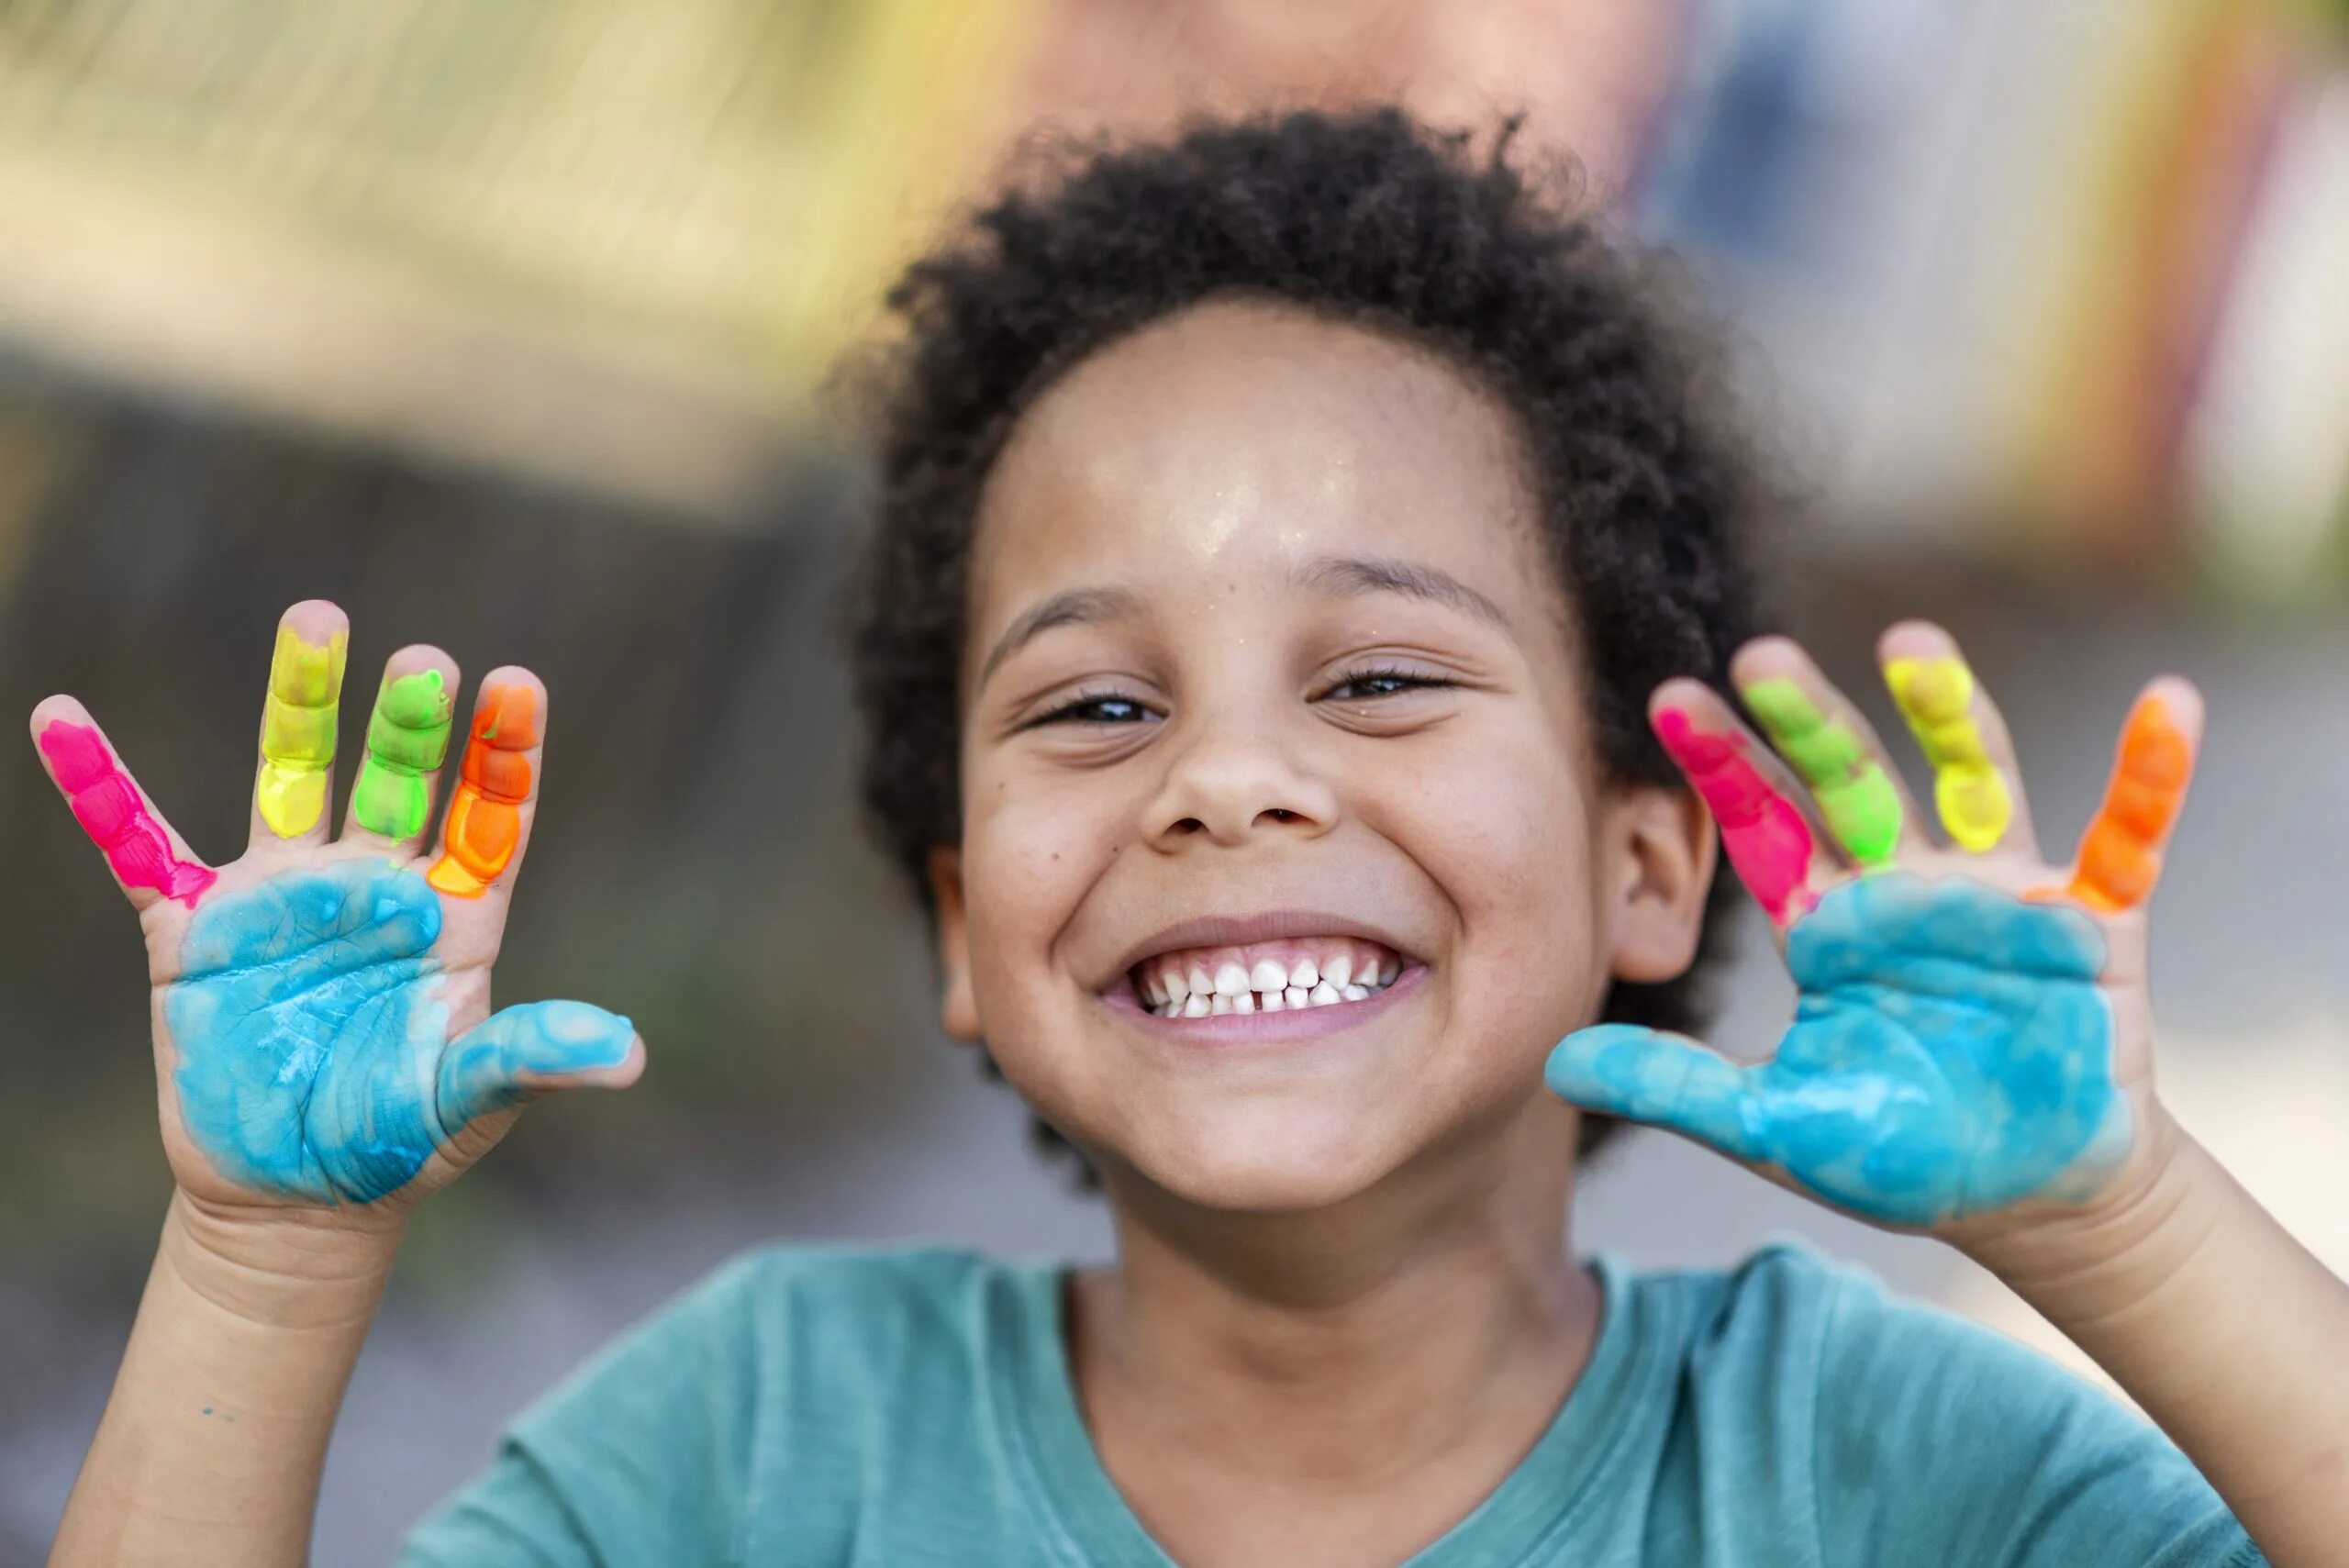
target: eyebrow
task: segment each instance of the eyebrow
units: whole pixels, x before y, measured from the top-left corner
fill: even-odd
[[[1098,586],[1071,589],[1049,596],[1018,617],[998,638],[981,666],[976,685],[983,685],[995,670],[1014,652],[1044,631],[1066,626],[1092,625],[1130,617],[1141,611],[1141,597],[1130,589]]]
[[[1494,600],[1449,573],[1432,566],[1389,557],[1348,557],[1324,556],[1301,563],[1292,574],[1297,586],[1343,597],[1390,592],[1450,607],[1487,621],[1507,633],[1515,630],[1507,614]]]

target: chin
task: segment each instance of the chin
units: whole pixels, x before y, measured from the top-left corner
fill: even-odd
[[[1336,1207],[1377,1184],[1403,1162],[1408,1151],[1390,1151],[1366,1118],[1317,1113],[1299,1117],[1294,1106],[1265,1105],[1199,1117],[1171,1118],[1165,1125],[1130,1129],[1109,1156],[1142,1181],[1199,1208],[1253,1214],[1296,1214]]]

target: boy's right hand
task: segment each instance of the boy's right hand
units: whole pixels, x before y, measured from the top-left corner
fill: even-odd
[[[535,807],[546,695],[527,670],[493,671],[479,696],[440,849],[428,855],[431,809],[452,728],[456,667],[440,650],[411,645],[389,660],[342,836],[330,842],[327,819],[347,619],[331,603],[304,601],[281,620],[264,714],[250,844],[240,860],[216,869],[198,862],[136,784],[78,701],[53,695],[35,707],[30,729],[44,763],[139,914],[149,951],[161,1130],[170,1166],[184,1196],[218,1220],[328,1219],[394,1233],[417,1200],[451,1180],[501,1138],[525,1100],[562,1087],[628,1085],[642,1072],[643,1050],[628,1019],[575,1001],[525,1004],[489,1017],[490,975]]]

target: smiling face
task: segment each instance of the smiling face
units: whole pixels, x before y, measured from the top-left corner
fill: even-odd
[[[1075,366],[1028,410],[990,478],[978,519],[963,677],[963,844],[934,857],[951,1032],[983,1038],[1028,1102],[1095,1159],[1113,1188],[1136,1179],[1207,1207],[1286,1212],[1340,1202],[1403,1172],[1500,1146],[1530,1118],[1569,1152],[1572,1112],[1538,1092],[1541,1062],[1558,1037],[1596,1016],[1610,977],[1667,979],[1692,955],[1711,851],[1701,817],[1678,791],[1603,786],[1595,765],[1567,606],[1544,552],[1508,410],[1437,357],[1371,332],[1264,305],[1212,304],[1167,318]]]

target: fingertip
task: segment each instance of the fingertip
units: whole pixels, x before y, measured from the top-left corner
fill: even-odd
[[[1879,663],[1887,663],[1899,659],[1929,659],[1956,655],[1957,646],[1954,638],[1936,622],[1909,617],[1893,623],[1878,635],[1876,651]]]
[[[513,665],[499,665],[484,675],[475,699],[473,732],[475,738],[495,741],[502,750],[519,750],[542,743],[548,706],[547,691],[541,680],[528,668]]]
[[[1673,676],[1659,684],[1651,694],[1647,707],[1651,724],[1666,713],[1677,712],[1684,713],[1711,711],[1724,706],[1719,695],[1704,682],[1690,676]]]
[[[621,1059],[611,1065],[580,1070],[565,1080],[567,1085],[572,1086],[616,1090],[630,1087],[640,1079],[647,1064],[646,1048],[640,1035],[632,1032]]]
[[[1767,634],[1749,639],[1733,655],[1729,667],[1732,684],[1741,688],[1750,684],[1773,678],[1798,676],[1811,667],[1813,662],[1801,645],[1790,638],[1778,634]]]
[[[459,667],[453,656],[436,645],[426,643],[411,643],[397,650],[385,661],[384,676],[386,681],[438,670],[446,684],[454,685]]]
[[[33,706],[28,717],[28,733],[38,746],[40,736],[50,724],[60,722],[95,727],[86,709],[75,697],[60,693],[45,696]]]
[[[347,614],[333,601],[322,598],[310,598],[293,604],[282,614],[278,625],[314,644],[321,643],[338,633],[348,634],[350,622]]]
[[[1601,1023],[1579,1029],[1561,1040],[1551,1051],[1544,1066],[1544,1082],[1551,1091],[1576,1104],[1600,1100],[1610,1106],[1620,1099],[1620,1085],[1611,1083],[1603,1064],[1609,1054],[1638,1047],[1655,1038],[1657,1032],[1644,1026],[1619,1023]]]
[[[484,693],[505,688],[520,688],[528,691],[535,700],[543,703],[546,694],[545,684],[531,670],[523,666],[506,664],[494,667],[483,676],[481,685]]]
[[[2164,718],[2185,737],[2190,748],[2199,745],[2207,717],[2205,699],[2195,683],[2180,674],[2167,673],[2150,681],[2138,699],[2138,705],[2159,703]]]

